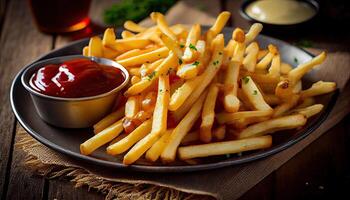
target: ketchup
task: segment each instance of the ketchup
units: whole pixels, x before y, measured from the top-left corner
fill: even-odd
[[[124,82],[125,76],[121,70],[112,66],[102,65],[87,59],[73,59],[60,64],[50,64],[41,68],[35,73],[33,75],[30,81],[30,85],[37,91],[43,94],[53,96],[69,98],[89,97],[105,93],[114,89]]]

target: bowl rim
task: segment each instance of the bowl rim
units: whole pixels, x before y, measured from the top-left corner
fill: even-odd
[[[61,56],[47,59],[41,60],[32,64],[31,64],[25,68],[21,76],[21,82],[24,87],[30,94],[49,99],[59,101],[85,101],[89,100],[98,99],[108,96],[117,92],[121,90],[128,84],[130,77],[130,75],[126,68],[117,62],[113,60],[105,58],[94,57],[90,57],[81,55],[70,55],[68,56]],[[113,63],[110,66],[120,69],[123,72],[125,79],[120,85],[113,89],[107,92],[100,94],[92,96],[84,97],[79,97],[71,98],[54,96],[43,94],[33,89],[30,85],[28,80],[27,79],[28,76],[32,76],[32,73],[31,75],[27,74],[30,73],[32,68],[35,68],[41,65],[51,64],[58,60],[62,60],[60,62],[72,59],[74,59],[75,58],[83,58],[91,60],[96,62],[99,63],[99,61],[105,61]]]
[[[298,25],[303,24],[312,20],[319,14],[320,10],[320,6],[318,2],[314,0],[297,0],[299,1],[307,3],[313,7],[315,9],[316,13],[315,15],[308,19],[297,23],[289,24],[277,24],[265,22],[258,20],[250,16],[246,13],[246,9],[248,5],[249,5],[253,2],[257,1],[259,0],[245,0],[247,1],[243,1],[240,7],[239,12],[242,17],[247,20],[253,22],[260,23],[265,25],[274,26],[286,27],[290,26],[294,26]]]

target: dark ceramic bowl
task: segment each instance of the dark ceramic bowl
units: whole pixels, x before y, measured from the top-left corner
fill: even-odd
[[[92,129],[65,129],[54,127],[44,122],[37,114],[29,93],[26,90],[21,83],[20,78],[26,68],[25,66],[18,74],[13,81],[10,94],[12,109],[18,120],[25,130],[38,141],[52,149],[69,156],[96,165],[120,169],[141,171],[146,172],[180,172],[206,170],[245,163],[257,160],[277,153],[293,145],[307,136],[320,126],[330,112],[336,101],[338,95],[337,91],[321,96],[317,98],[317,103],[322,103],[324,107],[323,111],[317,115],[309,119],[306,125],[297,130],[283,131],[273,134],[273,146],[267,149],[245,152],[240,155],[231,155],[229,158],[225,156],[215,156],[197,160],[198,164],[192,165],[181,162],[174,163],[173,165],[164,165],[160,162],[152,163],[147,162],[141,159],[131,166],[127,166],[122,164],[123,155],[111,156],[106,153],[106,146],[101,147],[90,156],[80,154],[79,145],[94,135]],[[272,43],[279,47],[283,62],[296,66],[295,60],[301,63],[312,59],[313,55],[299,48],[282,41],[269,37],[260,34],[257,39],[261,48],[265,48],[268,44]],[[83,47],[88,44],[89,39],[83,39],[51,52],[38,59],[41,60],[61,56],[72,55],[81,53]],[[309,87],[311,83],[319,79],[315,73],[309,73],[303,80],[303,87]],[[226,39],[231,38],[233,28],[225,28],[223,31]],[[208,29],[208,27],[203,27],[203,29]]]
[[[316,13],[314,16],[307,20],[299,23],[293,24],[284,25],[282,24],[273,24],[260,21],[253,18],[249,16],[246,12],[246,8],[253,2],[258,1],[256,0],[245,0],[242,4],[240,8],[240,13],[243,18],[247,20],[251,23],[259,23],[263,24],[264,28],[263,29],[264,32],[273,33],[295,33],[297,32],[309,30],[317,19],[319,15],[319,11],[320,9],[319,4],[317,1],[313,0],[298,0],[308,4],[314,9],[315,9]]]

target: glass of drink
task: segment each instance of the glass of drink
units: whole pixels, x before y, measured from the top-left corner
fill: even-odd
[[[88,17],[91,0],[29,0],[29,2],[34,19],[40,31],[48,33],[64,33],[77,31],[85,28],[90,22],[89,15]]]

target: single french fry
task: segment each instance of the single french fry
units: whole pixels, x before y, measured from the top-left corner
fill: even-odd
[[[103,46],[108,47],[114,44],[114,43],[116,39],[116,37],[115,32],[113,28],[107,28],[104,33],[102,41]]]
[[[300,97],[300,95],[291,95],[287,101],[281,104],[274,108],[274,112],[272,117],[275,118],[281,116],[291,109],[292,108],[296,106]]]
[[[133,85],[139,82],[141,79],[139,76],[132,76],[131,81],[132,86]]]
[[[117,110],[111,113],[102,119],[94,125],[93,126],[94,132],[95,134],[100,132],[120,119],[124,116],[125,110],[125,106],[122,106]]]
[[[177,40],[177,36],[174,33],[169,27],[165,19],[164,15],[158,12],[152,12],[150,15],[151,19],[155,22],[156,22],[158,27],[162,33],[166,35],[170,38],[175,41]]]
[[[287,101],[288,100],[290,96],[292,96],[294,92],[293,93],[294,88],[290,81],[287,79],[280,81],[277,85],[275,89],[275,95],[281,99],[285,101]]]
[[[273,133],[277,131],[284,130],[292,129],[303,126],[306,123],[307,119],[304,115],[300,114],[297,114],[293,115],[285,116],[281,117],[272,119],[255,124],[250,126],[245,129],[240,133],[239,138],[240,139],[251,137],[255,137],[267,134]]]
[[[277,47],[271,44],[267,46],[269,47],[268,48],[269,52],[257,63],[256,68],[260,70],[268,69],[267,68],[268,66],[271,62],[275,54],[278,52]]]
[[[260,137],[256,137],[238,140],[221,142],[217,142],[208,144],[195,145],[182,147],[179,148],[179,159],[184,160],[195,158],[212,156],[230,154],[242,152],[254,150],[267,148],[272,145],[272,136],[262,136]]]
[[[266,74],[254,73],[243,70],[240,71],[240,75],[241,77],[250,76],[254,81],[255,82],[259,84],[259,85],[264,84],[272,84],[277,85],[280,81],[280,77],[272,76],[270,74]]]
[[[322,111],[322,110],[324,106],[321,104],[316,104],[303,108],[295,109],[291,111],[292,114],[296,113],[304,115],[307,118],[309,118],[317,114]]]
[[[168,129],[170,130],[166,130],[162,136],[158,139],[146,153],[145,158],[146,156],[146,159],[151,161],[154,162],[158,159],[160,155],[165,148],[169,140],[171,134],[173,130],[174,129]]]
[[[183,64],[180,66],[176,73],[177,75],[178,76],[184,79],[191,79],[197,76],[198,72],[197,64],[198,66],[199,64],[199,62],[197,61],[193,63]]]
[[[123,39],[130,38],[135,36],[135,34],[127,30],[124,30],[121,34],[121,35]]]
[[[216,101],[218,94],[219,90],[215,83],[212,83],[209,88],[203,107],[202,114],[202,119],[200,127],[200,140],[203,142],[207,143],[211,141],[212,137],[212,127],[214,123],[215,115],[215,109]]]
[[[117,61],[122,60],[133,57],[141,55],[158,49],[157,47],[150,47],[148,48],[140,50],[142,49],[133,49],[126,52],[120,55],[116,58]]]
[[[252,42],[246,49],[247,55],[244,59],[243,62],[243,66],[246,70],[250,72],[254,72],[255,71],[255,67],[257,63],[257,59],[259,51],[259,47],[257,42]]]
[[[301,105],[300,103],[295,109],[299,109],[307,107],[312,105],[315,104],[315,99],[313,97],[310,97],[302,99]]]
[[[166,35],[162,35],[161,38],[161,40],[163,43],[170,51],[174,52],[178,59],[182,59],[181,58],[183,55],[183,53],[179,45],[176,40],[171,39],[171,38]]]
[[[123,66],[128,68],[129,67],[140,65],[144,63],[150,63],[155,61],[161,58],[164,58],[168,56],[169,52],[168,48],[164,47],[162,47],[153,51],[136,56],[120,60],[117,60],[119,64],[120,64]]]
[[[89,56],[89,47],[87,46],[86,45],[83,49],[83,54],[82,52],[83,56]]]
[[[332,91],[336,90],[336,83],[334,82],[329,82],[319,81],[315,83],[308,89],[301,91],[301,98],[304,99],[306,98],[320,95],[332,92]]]
[[[165,59],[160,59],[154,62],[149,64],[145,63],[141,66],[140,71],[141,77],[145,77],[152,73],[152,72],[156,70],[156,69],[164,60]]]
[[[235,61],[231,61],[227,67],[226,75],[224,81],[226,88],[224,92],[224,107],[227,112],[234,112],[238,111],[240,105],[240,101],[237,97],[238,81],[239,72],[240,68],[240,62]]]
[[[317,65],[321,64],[326,58],[326,54],[327,53],[323,52],[322,53],[315,57],[309,61],[301,64],[297,67],[291,70],[288,74],[288,78],[291,82],[293,84],[299,81],[303,76]]]
[[[229,12],[225,11],[219,14],[214,24],[208,31],[206,34],[206,43],[210,46],[213,39],[221,32],[228,20],[231,14]]]
[[[252,118],[257,117],[268,117],[272,115],[274,111],[270,110],[258,110],[256,111],[241,111],[233,113],[220,113],[216,115],[216,118],[220,124],[230,124],[234,123],[240,119]]]
[[[187,133],[181,141],[181,145],[186,145],[186,144],[194,142],[199,141],[199,131],[192,131],[194,132]]]
[[[270,119],[270,117],[252,117],[250,118],[242,118],[238,120],[231,124],[237,129],[240,130],[242,130],[248,127],[249,125],[265,121]]]
[[[141,68],[132,68],[128,69],[128,70],[130,74],[130,75],[135,76],[141,76],[140,69]]]
[[[112,59],[114,59],[121,53],[117,51],[106,46],[102,46],[103,56],[105,58]]]
[[[170,68],[178,65],[176,56],[172,53],[170,53],[168,57],[149,75],[147,77],[143,77],[141,81],[130,87],[128,89],[125,93],[126,96],[135,95],[142,92],[143,91],[150,86],[151,86],[153,81],[157,79],[160,75],[167,74]]]
[[[247,97],[252,105],[253,105],[255,109],[260,110],[270,110],[272,109],[265,101],[260,91],[257,87],[254,82],[250,76],[245,76],[247,77],[243,77],[241,81],[242,81],[242,89],[244,93]]]
[[[198,24],[196,24],[192,26],[190,31],[187,37],[186,41],[185,48],[182,58],[183,61],[187,62],[191,62],[195,60],[196,58],[197,49],[195,46],[197,42],[200,38],[201,30],[201,26]]]
[[[141,106],[140,100],[140,96],[129,96],[125,105],[125,117],[130,118],[134,117],[140,110]]]
[[[168,108],[170,87],[169,84],[169,75],[162,75],[159,77],[158,90],[158,94],[155,109],[153,113],[153,117],[152,128],[151,133],[146,136],[136,143],[134,147],[132,147],[130,151],[124,156],[123,163],[128,165],[133,163],[143,155],[159,138],[162,133],[166,131],[167,125],[167,114]]]
[[[257,58],[259,60],[263,59],[269,52],[268,50],[259,50]]]
[[[176,153],[177,149],[185,135],[187,134],[192,127],[196,120],[199,118],[202,107],[205,99],[206,93],[207,92],[203,92],[203,93],[198,99],[195,103],[190,110],[179,123],[174,130],[170,136],[168,144],[164,150],[161,155],[161,158],[163,162],[171,162],[175,160]]]
[[[144,137],[151,131],[152,123],[152,119],[150,119],[144,122],[133,131],[130,133],[124,138],[118,142],[114,143],[114,144],[107,147],[107,153],[111,155],[115,155],[120,154],[126,151],[136,143]]]
[[[224,139],[226,134],[226,126],[224,125],[220,125],[220,126],[214,129],[213,131],[213,135],[216,140],[219,141]]]
[[[264,99],[268,105],[269,104],[271,106],[277,105],[282,103],[281,99],[275,95],[273,94],[262,94]]]
[[[147,28],[141,26],[132,21],[128,20],[129,21],[125,21],[124,24],[124,28],[128,30],[133,32],[137,32],[137,33],[145,31]]]
[[[251,43],[253,41],[254,41],[257,36],[261,31],[263,27],[263,25],[259,23],[254,23],[250,28],[248,32],[247,34],[246,32],[245,39],[245,44],[247,45]]]
[[[101,57],[103,57],[103,49],[102,40],[97,36],[95,36],[91,38],[89,43],[88,50],[89,48],[88,56]]]
[[[224,66],[226,68],[230,62],[233,56],[233,55],[235,48],[235,42],[232,38],[225,47],[224,50],[223,64],[221,65]]]
[[[118,142],[124,138],[128,135],[127,133],[123,133],[121,134],[114,139],[109,143],[109,146]]]
[[[105,144],[109,142],[119,135],[123,130],[123,125],[122,127],[123,119],[120,120],[114,123],[102,131],[95,135],[91,138],[86,141],[80,145],[80,150],[81,154],[85,155],[89,155],[94,151]]]
[[[281,72],[281,65],[280,56],[281,55],[277,54],[273,56],[270,68],[269,69],[269,75],[276,77],[279,77],[281,73],[280,70]]]
[[[151,44],[151,40],[142,38],[131,37],[133,38],[119,39],[115,40],[113,44],[108,45],[109,48],[116,50],[120,52],[125,52],[129,50],[136,49],[140,49],[144,48],[150,44]]]
[[[281,63],[281,67],[280,70],[281,74],[286,75],[293,69],[292,66],[287,63]]]
[[[174,118],[178,121],[185,115],[194,103],[213,79],[216,74],[219,70],[222,63],[223,55],[224,42],[222,33],[221,35],[220,33],[214,40],[214,50],[213,55],[209,64],[204,72],[199,76],[197,76],[201,79],[202,79],[200,83],[196,88],[190,95],[186,100],[186,102],[181,104],[181,106],[172,114],[174,114]]]

